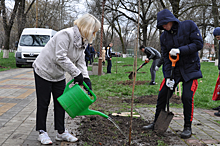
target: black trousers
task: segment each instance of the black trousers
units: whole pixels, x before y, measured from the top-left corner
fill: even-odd
[[[57,82],[51,82],[44,79],[39,76],[34,72],[35,80],[36,91],[37,99],[37,105],[36,124],[36,130],[42,130],[46,131],[46,122],[48,110],[48,108],[50,101],[51,97],[51,93],[52,93],[54,105],[54,116],[55,130],[65,130],[64,123],[65,115],[65,111],[62,107],[57,100],[58,97],[62,95],[65,88],[66,83],[65,80],[64,80]]]
[[[109,58],[109,60],[107,60],[107,64],[108,62],[107,67],[107,73],[111,73],[112,62]]]
[[[94,56],[93,53],[91,53],[90,60],[90,64],[91,66],[94,61],[94,57],[93,59]]]
[[[193,119],[194,103],[194,95],[196,91],[198,86],[198,82],[197,79],[196,79],[185,82],[183,81],[182,87],[183,85],[182,99],[183,107],[184,121],[184,125],[191,125]],[[157,118],[158,118],[159,114],[162,109],[165,110],[166,104],[167,95],[168,91],[169,88],[167,87],[165,82],[166,80],[164,79],[161,84],[160,87],[160,91],[158,96],[156,109],[155,118],[154,122],[156,122]],[[177,81],[174,86],[175,86],[174,89],[175,89],[179,82],[180,81]],[[171,94],[170,98],[172,96]]]

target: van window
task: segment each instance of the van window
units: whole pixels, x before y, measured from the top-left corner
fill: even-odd
[[[20,42],[20,46],[33,46],[40,47],[38,46],[43,47],[44,47],[49,40],[50,40],[50,36],[48,35],[22,35],[19,44]]]

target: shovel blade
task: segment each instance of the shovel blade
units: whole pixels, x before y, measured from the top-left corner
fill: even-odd
[[[163,110],[162,109],[158,117],[158,118],[155,123],[154,127],[154,131],[158,134],[163,134],[167,130],[170,123],[174,115],[172,112],[168,112]]]
[[[133,78],[135,75],[135,73],[133,72],[131,72],[128,77],[130,78],[128,79],[133,79]]]

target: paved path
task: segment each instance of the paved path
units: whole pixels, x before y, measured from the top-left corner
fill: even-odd
[[[0,72],[0,146],[35,146],[42,145],[37,140],[38,136],[38,132],[35,131],[36,102],[35,87],[34,81],[33,72],[32,68],[22,68],[6,71]],[[182,141],[180,145],[188,145],[192,146],[205,145],[220,146],[220,117],[216,117],[213,113],[216,111],[209,110],[195,109],[194,115],[193,128],[193,136],[188,139],[181,139]],[[182,109],[175,109],[171,108],[171,111],[176,114],[170,125],[168,131],[178,135],[180,134],[183,128],[183,118]],[[74,143],[60,142],[55,141],[55,137],[56,133],[54,130],[53,113],[53,106],[52,101],[49,107],[47,122],[47,130],[54,143],[52,145],[59,145],[63,146],[68,145],[75,145]],[[77,136],[76,130],[79,125],[80,117],[72,119],[66,114],[66,126],[70,132]],[[153,119],[155,108],[138,108],[138,112],[143,118],[147,119],[151,122]]]

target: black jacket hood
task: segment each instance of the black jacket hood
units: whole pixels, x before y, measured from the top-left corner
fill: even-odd
[[[161,30],[163,30],[165,29],[161,26],[167,24],[169,22],[176,22],[178,24],[180,21],[167,9],[165,9],[157,13],[157,28]]]

